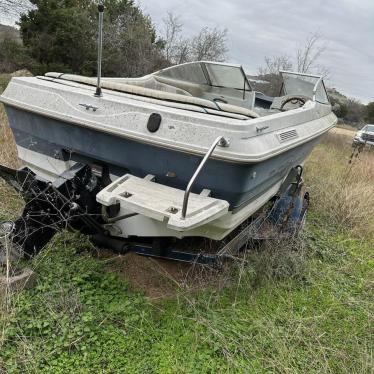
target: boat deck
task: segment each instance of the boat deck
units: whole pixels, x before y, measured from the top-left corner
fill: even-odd
[[[182,208],[185,191],[154,182],[152,174],[142,179],[131,174],[127,174],[114,182],[98,193],[96,197],[97,201],[105,206],[111,206],[119,203],[122,209],[131,212],[140,214],[159,221],[167,221],[167,227],[179,231],[189,230],[207,223],[222,216],[228,212],[229,204],[227,201],[213,198],[208,196],[210,190],[203,190],[201,194],[191,193],[189,200],[187,213],[185,218],[182,217]]]

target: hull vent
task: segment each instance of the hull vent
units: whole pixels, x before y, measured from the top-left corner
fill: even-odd
[[[298,135],[295,129],[291,129],[293,130],[290,130],[277,134],[278,138],[281,143],[286,142],[297,137]]]

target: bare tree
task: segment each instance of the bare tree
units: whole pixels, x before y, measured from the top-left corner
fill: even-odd
[[[174,60],[171,61],[176,64],[181,64],[190,61],[191,48],[190,41],[189,39],[181,39],[175,49]]]
[[[228,50],[226,45],[227,33],[227,29],[222,30],[217,28],[209,29],[208,27],[204,27],[199,33],[199,34],[192,39],[191,46],[191,59],[197,61],[201,60],[224,61],[226,57]]]
[[[259,68],[259,75],[278,74],[279,70],[290,70],[295,66],[298,72],[305,73],[317,73],[323,75],[328,75],[328,69],[318,63],[322,54],[326,51],[327,45],[322,35],[316,32],[309,35],[303,44],[296,51],[296,60],[294,65],[291,58],[287,55],[282,55],[269,57],[265,56],[265,65]]]
[[[293,66],[292,62],[289,56],[285,55],[281,55],[279,56],[265,57],[265,66],[259,68],[259,75],[264,76],[264,75],[273,74],[278,74],[280,69],[281,70],[291,70]]]
[[[281,88],[282,84],[282,80],[279,74],[279,70],[292,70],[293,66],[292,62],[290,57],[286,55],[281,55],[279,56],[265,57],[265,65],[258,70],[260,81],[253,82],[253,85],[256,90],[268,94],[266,95],[275,96],[279,95]]]
[[[309,35],[302,46],[296,50],[295,63],[293,63],[291,58],[287,55],[282,55],[269,57],[265,57],[265,62],[264,66],[260,67],[258,71],[260,79],[267,82],[258,84],[258,90],[272,96],[278,95],[283,81],[279,75],[279,70],[292,70],[295,66],[298,72],[303,73],[314,73],[322,75],[326,78],[329,74],[329,70],[325,66],[318,64],[319,59],[326,49],[327,45],[322,36],[322,35],[316,32]]]
[[[169,11],[163,21],[164,26],[163,30],[164,54],[166,59],[172,64],[178,64],[192,61],[207,60],[224,61],[228,50],[226,45],[227,31],[226,29],[222,30],[216,27],[211,29],[207,27],[205,27],[195,36],[189,39],[187,38],[183,38],[183,24],[179,17],[170,12]]]
[[[180,44],[184,44],[181,39],[181,33],[183,25],[180,20],[180,17],[175,15],[171,12],[167,12],[167,16],[163,19],[164,27],[164,41],[165,45],[164,50],[166,59],[172,62],[175,60],[176,54],[179,55]]]
[[[320,33],[316,32],[309,35],[305,41],[304,45],[296,50],[296,64],[298,72],[305,73],[309,73],[313,72],[325,75],[328,73],[327,69],[321,65],[317,64],[317,62],[326,49],[327,45]]]

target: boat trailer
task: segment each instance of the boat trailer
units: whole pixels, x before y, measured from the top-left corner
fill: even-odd
[[[92,243],[99,247],[111,249],[123,253],[133,252],[139,255],[199,264],[210,265],[220,264],[224,261],[237,258],[250,240],[261,241],[296,235],[304,225],[306,214],[309,204],[309,195],[305,188],[302,177],[303,167],[299,166],[293,168],[283,184],[277,196],[254,218],[250,218],[231,233],[217,246],[218,250],[214,253],[199,252],[177,249],[176,240],[172,238],[134,239],[113,237],[105,227],[108,217],[103,217],[101,205],[96,202],[96,195],[111,183],[108,170],[85,164],[77,163],[52,182],[46,180],[38,176],[27,167],[17,170],[0,165],[0,177],[16,190],[26,203],[22,215],[15,221],[0,222],[0,237],[8,237],[13,247],[13,253],[30,258],[39,252],[52,238],[57,232],[66,229],[80,232],[89,236]],[[118,214],[118,205],[106,207],[109,217]],[[119,217],[125,219],[137,213]],[[0,240],[0,254],[4,251]]]

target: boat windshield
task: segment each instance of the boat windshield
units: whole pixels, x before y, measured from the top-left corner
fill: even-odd
[[[240,65],[236,65],[212,62],[199,61],[201,62],[197,62],[187,63],[164,69],[154,74],[162,78],[167,78],[185,82],[216,87],[233,89],[245,91],[251,91],[251,88],[245,73]]]
[[[283,79],[283,88],[284,94],[289,95],[301,95],[313,98],[317,101],[324,104],[328,104],[329,100],[327,94],[323,80],[321,76],[305,74],[293,72],[284,71],[280,71]]]
[[[251,87],[242,67],[238,65],[215,62],[198,61],[174,66],[156,72],[151,75],[157,83],[156,89],[161,90],[175,90],[177,93],[207,100],[214,102],[216,106],[222,108],[219,103],[228,104],[252,110],[254,103],[254,92]]]
[[[222,64],[204,63],[206,69],[209,76],[209,79],[212,86],[221,87],[232,88],[240,90],[250,90],[249,84],[246,75],[245,75],[241,66],[230,65]]]

